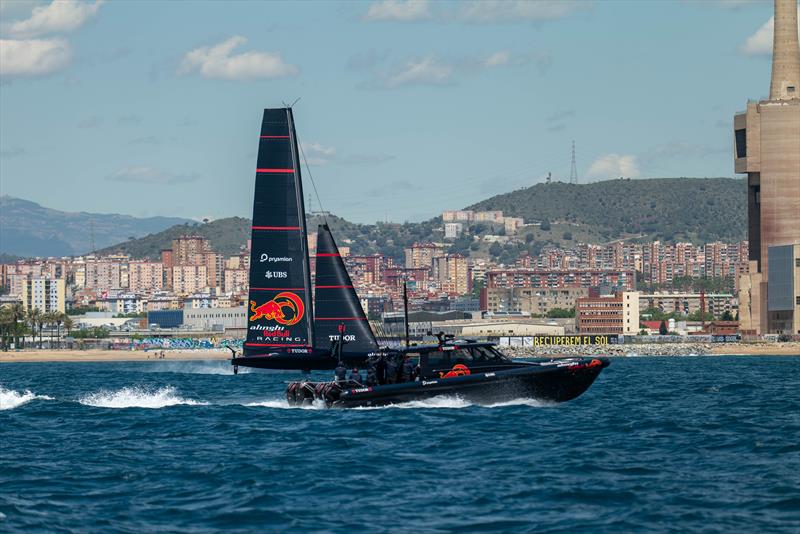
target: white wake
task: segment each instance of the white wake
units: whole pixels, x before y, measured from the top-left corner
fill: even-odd
[[[246,403],[242,405],[249,407],[264,407],[276,409],[296,409],[317,410],[326,409],[325,403],[321,400],[317,399],[310,405],[291,405],[285,400],[269,400]]]
[[[160,361],[152,362],[152,367],[147,370],[148,372],[165,373],[199,374],[214,375],[233,375],[233,368],[228,361],[192,361],[182,362],[174,361],[170,362]],[[251,368],[243,367],[239,367],[239,374],[247,374],[253,371]]]
[[[102,391],[86,395],[77,401],[84,405],[105,408],[142,408],[155,409],[178,405],[207,405],[207,403],[184,398],[176,394],[175,387],[167,386],[157,389],[150,389],[142,387],[127,387],[114,391]]]
[[[540,407],[553,406],[554,403],[528,398],[520,398],[502,402],[489,404],[481,404],[468,401],[458,396],[438,396],[427,399],[390,404],[381,406],[365,406],[349,408],[347,409],[360,410],[414,409],[460,409],[472,407],[493,408],[516,406]],[[299,409],[316,410],[325,409],[325,404],[317,399],[312,405],[298,406],[289,404],[286,400],[278,399],[253,402],[242,404],[249,407],[263,407],[277,409]]]
[[[28,390],[21,393],[17,391],[4,388],[3,386],[0,386],[0,410],[10,410],[36,399],[43,400],[52,400],[52,398],[44,395],[37,395]]]

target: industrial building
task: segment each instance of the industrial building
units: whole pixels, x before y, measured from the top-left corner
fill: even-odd
[[[755,334],[784,333],[788,322],[784,308],[789,299],[796,301],[798,296],[796,284],[792,294],[784,294],[788,286],[782,283],[769,285],[773,271],[770,267],[771,249],[800,243],[800,48],[798,41],[797,0],[775,0],[772,70],[769,98],[758,102],[749,102],[746,110],[734,116],[734,160],[736,173],[747,173],[748,200],[749,273],[740,277],[740,318],[742,331]],[[787,253],[781,249],[772,253],[783,262]],[[792,333],[800,333],[795,323]],[[769,294],[770,290],[779,294]]]

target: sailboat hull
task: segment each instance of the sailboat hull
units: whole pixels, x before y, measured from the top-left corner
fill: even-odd
[[[468,375],[370,387],[350,382],[339,384],[335,383],[293,382],[287,389],[287,399],[290,404],[305,404],[321,400],[326,406],[343,408],[377,406],[423,400],[441,396],[456,396],[468,401],[484,404],[504,402],[522,398],[528,398],[552,402],[565,402],[578,397],[589,388],[605,367],[609,365],[609,360],[602,358],[574,358],[565,360],[553,360],[545,362],[527,363],[512,369]]]
[[[236,357],[231,359],[231,365],[238,366],[265,369],[284,370],[333,370],[337,364],[337,358],[331,355],[330,351],[311,351],[307,354],[293,354],[279,353]],[[342,360],[349,366],[364,366],[367,361],[366,355],[343,355]]]

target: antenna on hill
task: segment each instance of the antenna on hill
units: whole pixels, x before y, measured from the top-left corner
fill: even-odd
[[[96,250],[95,235],[94,220],[90,218],[90,243],[91,253],[94,253]]]
[[[572,184],[578,184],[577,172],[576,159],[575,140],[572,141],[571,162],[570,178],[569,183]]]

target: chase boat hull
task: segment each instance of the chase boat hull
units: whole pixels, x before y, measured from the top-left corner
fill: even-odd
[[[526,398],[552,402],[564,402],[576,398],[589,388],[600,373],[610,362],[604,358],[570,358],[540,362],[520,362],[520,366],[509,369],[442,378],[423,379],[418,381],[368,387],[354,382],[315,382],[305,381],[291,382],[286,389],[287,402],[292,405],[301,405],[321,402],[327,406],[340,408],[378,406],[428,399],[439,396],[456,396],[475,403],[494,403]]]

